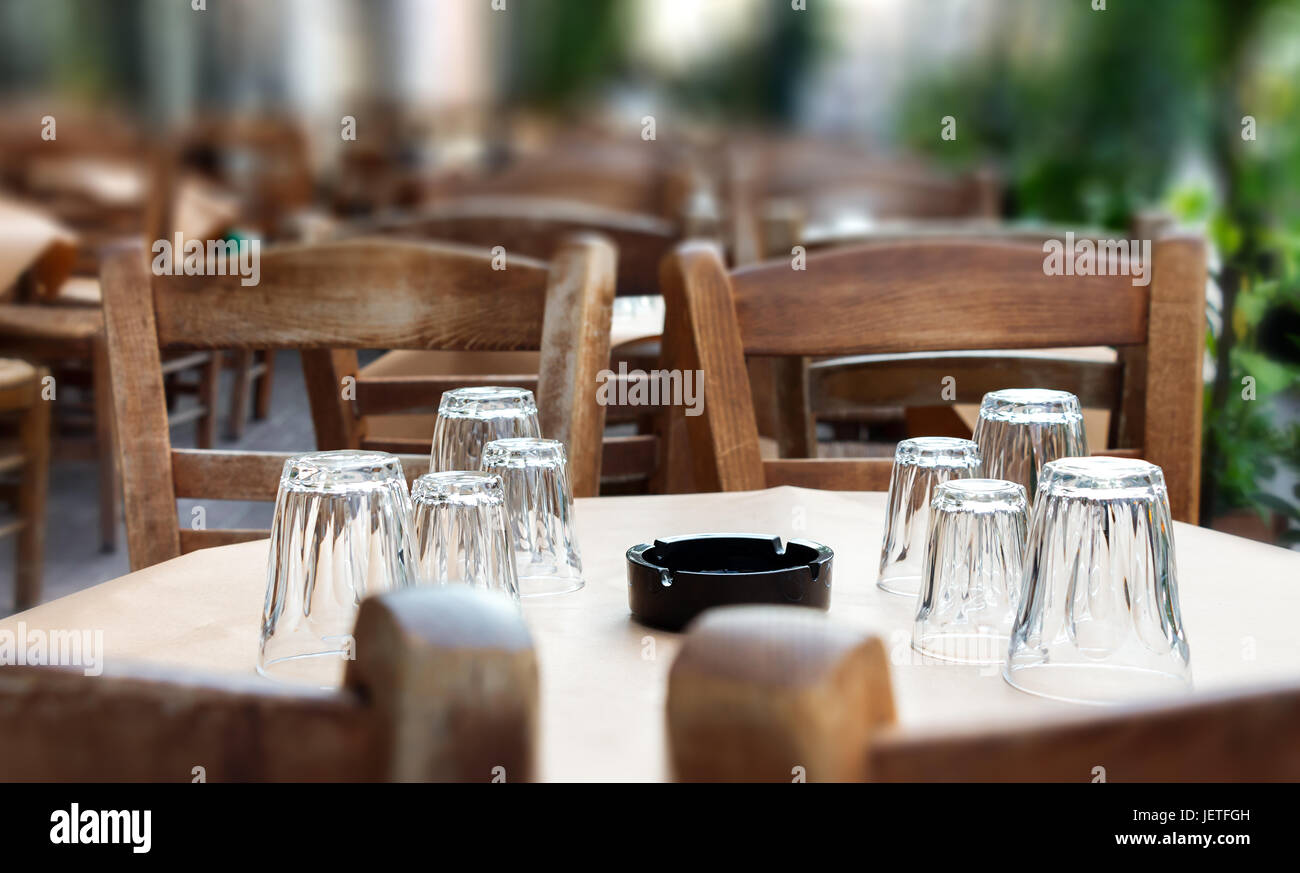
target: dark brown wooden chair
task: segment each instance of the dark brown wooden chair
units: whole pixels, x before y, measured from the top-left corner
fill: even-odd
[[[108,662],[104,675],[85,675],[85,667],[0,666],[0,728],[7,740],[0,749],[0,779],[90,781],[530,781],[537,776],[538,672],[532,640],[515,605],[466,586],[413,589],[371,597],[362,603],[354,634],[356,658],[348,663],[342,688],[332,691],[295,689],[256,679],[198,674]]]
[[[180,529],[176,498],[274,500],[284,454],[172,450],[167,432],[158,349],[298,348],[310,362],[308,390],[318,434],[340,426],[363,428],[365,414],[393,405],[408,409],[429,396],[429,386],[417,378],[375,392],[356,382],[356,348],[540,350],[539,403],[544,432],[567,443],[574,494],[594,494],[600,470],[604,409],[595,401],[596,372],[606,365],[615,255],[607,241],[582,236],[562,248],[551,263],[516,257],[505,271],[493,270],[491,254],[478,249],[395,240],[365,239],[263,250],[259,285],[244,287],[237,276],[152,276],[139,249],[121,251],[104,267],[105,315],[120,443],[132,567],[141,568],[195,549],[261,537],[265,532]],[[419,459],[407,460],[407,476],[422,472]],[[355,446],[358,436],[344,433],[338,443]]]
[[[16,359],[0,359],[0,417],[17,419],[17,441],[10,445],[0,443],[0,495],[10,499],[16,512],[14,517],[0,522],[0,536],[16,535],[15,609],[20,611],[38,604],[41,599],[43,573],[50,443],[51,402],[41,396],[49,371]]]
[[[762,459],[744,355],[840,356],[973,349],[1008,349],[1107,345],[1143,348],[1146,354],[1140,447],[1123,452],[1146,458],[1164,469],[1175,519],[1196,522],[1200,462],[1201,380],[1206,262],[1201,240],[1168,235],[1154,243],[1149,286],[1134,286],[1129,275],[1084,277],[1045,275],[1041,247],[982,241],[932,241],[867,246],[809,255],[806,270],[793,270],[785,259],[727,272],[716,247],[686,242],[665,263],[662,280],[668,310],[664,358],[678,368],[703,370],[705,385],[703,414],[688,418],[674,411],[666,439],[665,488],[692,481],[697,489],[748,490],[783,484],[850,490],[885,490],[888,482],[890,459]]]

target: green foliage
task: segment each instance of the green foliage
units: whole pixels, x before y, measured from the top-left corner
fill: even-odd
[[[1072,4],[1053,22],[1058,32],[1019,44],[1003,38],[969,68],[953,70],[920,85],[904,100],[900,128],[907,146],[962,167],[996,158],[1009,185],[1011,217],[1123,228],[1137,210],[1159,203],[1184,223],[1203,224],[1213,250],[1212,269],[1223,303],[1206,343],[1217,372],[1206,392],[1203,508],[1210,512],[1247,507],[1300,522],[1300,501],[1280,499],[1265,488],[1283,466],[1300,469],[1300,427],[1280,428],[1283,403],[1296,401],[1300,374],[1300,130],[1294,121],[1300,108],[1300,6],[1283,0],[1146,0],[1111,4],[1106,12],[1093,12],[1086,3]],[[956,115],[960,134],[954,143],[939,140],[939,118]],[[1244,115],[1255,118],[1257,140],[1242,140]],[[1032,2],[1007,4],[1008,21],[1031,8]],[[1056,37],[1062,49],[1045,57],[1040,46]],[[1243,378],[1254,379],[1254,399],[1243,398]]]

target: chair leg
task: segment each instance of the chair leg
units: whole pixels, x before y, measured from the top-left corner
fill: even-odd
[[[100,543],[102,552],[114,552],[117,547],[120,496],[121,492],[119,461],[115,433],[111,382],[105,341],[100,337],[92,342],[92,386],[98,472]]]
[[[42,399],[37,392],[34,404],[23,413],[20,427],[22,448],[25,459],[22,479],[19,489],[19,510],[23,523],[17,543],[17,568],[15,592],[16,610],[25,610],[39,603],[42,595],[51,421],[50,402]],[[48,374],[48,370],[40,369],[37,380]]]
[[[241,349],[233,351],[233,368],[234,376],[226,431],[229,439],[238,440],[242,437],[249,412],[249,405],[254,359],[254,351]],[[218,352],[217,357],[220,362],[221,356]]]
[[[213,352],[207,362],[200,367],[198,400],[204,412],[197,420],[196,442],[199,449],[210,449],[215,446],[218,414],[216,408],[218,399],[222,357],[222,352]]]
[[[776,432],[780,458],[817,458],[816,424],[811,404],[808,359],[803,357],[786,357],[772,360],[771,366],[774,389],[771,393],[776,413]]]
[[[273,348],[258,353],[262,360],[262,373],[257,382],[255,393],[254,418],[258,420],[264,420],[269,416],[271,403],[276,352]]]

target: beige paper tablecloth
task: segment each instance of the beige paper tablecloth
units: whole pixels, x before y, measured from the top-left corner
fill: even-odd
[[[552,780],[655,780],[667,777],[662,713],[667,673],[678,644],[677,635],[643,628],[628,615],[624,553],[628,546],[662,536],[698,532],[758,532],[819,540],[835,549],[832,614],[843,621],[879,631],[888,641],[900,721],[909,729],[954,727],[1096,710],[1029,696],[1006,686],[996,669],[920,663],[908,647],[914,601],[879,591],[874,584],[884,512],[884,494],[831,493],[786,487],[747,493],[583,499],[575,507],[588,585],[578,593],[524,601],[523,610],[538,647],[542,681],[542,776]],[[20,619],[30,628],[103,629],[106,657],[253,675],[259,620],[264,595],[266,543],[262,541],[195,553],[55,601],[0,623],[11,630]],[[1200,692],[1300,678],[1300,653],[1293,618],[1300,610],[1300,554],[1182,524],[1175,524],[1181,603],[1191,650],[1195,685]]]

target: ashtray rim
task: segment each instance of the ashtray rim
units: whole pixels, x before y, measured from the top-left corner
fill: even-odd
[[[791,572],[807,568],[811,574],[813,564],[823,569],[833,558],[833,549],[820,543],[802,538],[790,538],[782,542],[781,536],[750,533],[708,533],[704,534],[689,534],[657,538],[651,542],[634,545],[627,550],[626,557],[628,561],[643,568],[657,572],[668,570],[675,576],[682,574],[697,576],[722,575],[749,576]],[[791,545],[806,547],[816,552],[816,559],[807,563],[799,562],[788,567],[746,571],[721,569],[713,570],[675,570],[653,563],[645,558],[645,553],[652,549],[685,541],[720,540],[731,539],[772,542],[776,545],[777,554],[786,554]],[[822,569],[812,576],[815,582],[820,577]]]
[[[700,613],[715,607],[742,604],[773,604],[827,610],[830,602],[834,551],[829,546],[802,538],[783,539],[779,536],[749,533],[709,533],[664,537],[630,547],[626,552],[629,606],[633,617],[644,625],[670,631],[680,631]],[[646,554],[654,549],[682,542],[710,541],[737,540],[754,544],[766,543],[778,556],[785,555],[793,545],[809,551],[813,558],[784,566],[754,570],[710,569],[675,569],[647,559]],[[709,584],[710,580],[730,580],[744,587],[743,593],[735,584]],[[800,595],[795,599],[788,593],[793,587]]]

